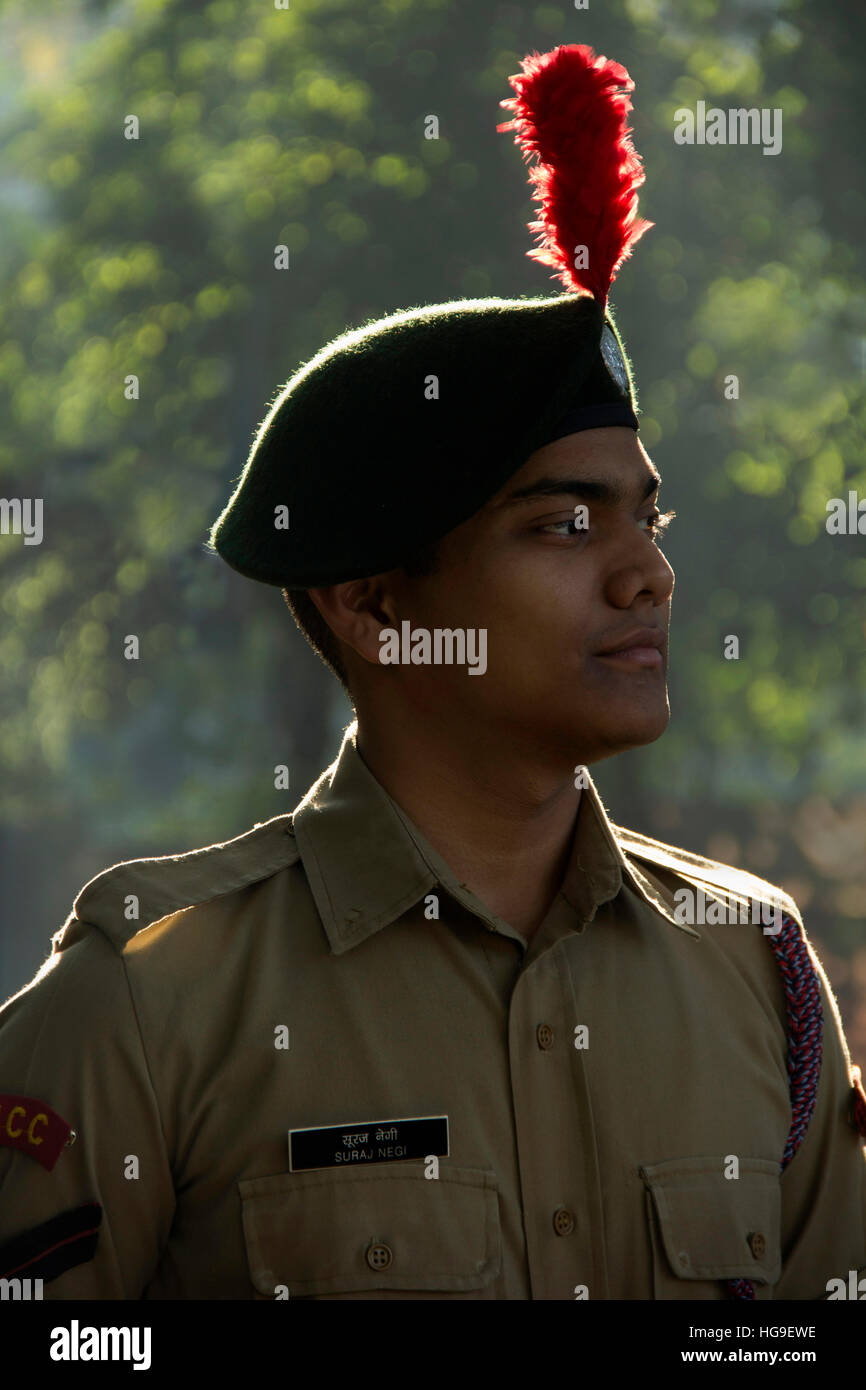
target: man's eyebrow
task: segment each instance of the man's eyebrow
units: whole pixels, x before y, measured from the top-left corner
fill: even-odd
[[[513,492],[503,499],[502,506],[524,501],[564,494],[601,502],[608,505],[619,505],[627,502],[630,490],[623,488],[621,484],[601,480],[543,477]],[[653,469],[648,476],[639,498],[641,502],[651,495],[661,484],[661,476]]]

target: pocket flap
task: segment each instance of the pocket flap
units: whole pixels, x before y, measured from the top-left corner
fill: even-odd
[[[725,1178],[725,1157],[696,1157],[640,1166],[640,1174],[650,1192],[666,1257],[674,1274],[681,1279],[704,1280],[743,1278],[773,1285],[781,1275],[781,1189],[779,1164],[766,1159],[739,1159],[739,1177]]]
[[[376,1290],[462,1291],[482,1288],[501,1272],[501,1252],[497,1179],[493,1171],[443,1166],[437,1179],[425,1179],[423,1166],[396,1165],[388,1171],[352,1170],[299,1172],[239,1181],[244,1233],[251,1278],[257,1293],[273,1298],[276,1285],[286,1285],[290,1296]]]

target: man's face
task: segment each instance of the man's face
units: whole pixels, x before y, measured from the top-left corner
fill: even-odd
[[[440,541],[440,571],[428,577],[389,576],[397,616],[417,628],[487,628],[487,673],[470,676],[468,666],[403,666],[393,670],[417,713],[500,734],[505,757],[512,737],[522,745],[557,749],[585,764],[657,739],[670,719],[666,685],[668,625],[674,573],[652,536],[659,478],[633,429],[607,426],[572,434],[538,450],[483,509]],[[625,654],[609,654],[638,635],[641,646]],[[575,506],[587,507],[586,529],[576,529]],[[660,645],[647,646],[646,628]]]

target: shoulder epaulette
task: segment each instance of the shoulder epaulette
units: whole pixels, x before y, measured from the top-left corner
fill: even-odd
[[[185,853],[124,861],[104,870],[86,883],[75,899],[70,917],[52,938],[55,953],[82,937],[85,927],[98,927],[120,951],[136,933],[173,913],[220,897],[266,878],[300,858],[292,827],[292,814],[282,814],[256,826],[236,837]]]
[[[710,888],[715,893],[737,904],[746,904],[751,900],[778,908],[803,926],[802,918],[794,900],[780,888],[751,873],[658,841],[615,825],[613,829],[624,855],[674,871],[693,886]]]

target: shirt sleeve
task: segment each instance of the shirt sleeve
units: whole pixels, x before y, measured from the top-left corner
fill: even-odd
[[[788,1246],[783,1251],[783,1272],[774,1292],[774,1299],[820,1300],[828,1297],[828,1281],[841,1278],[848,1289],[851,1270],[858,1279],[866,1275],[866,1152],[864,1137],[852,1123],[854,1090],[851,1061],[838,1007],[824,969],[813,955],[820,986],[823,1014],[823,1053],[815,1107],[801,1145],[781,1176],[784,1231],[788,1232]]]
[[[68,947],[51,955],[31,982],[0,1009],[0,1278],[43,1279],[43,1299],[141,1299],[167,1241],[176,1207],[169,1157],[122,955],[97,928],[85,928]],[[53,1129],[63,1132],[62,1121],[73,1129],[51,1167]]]

